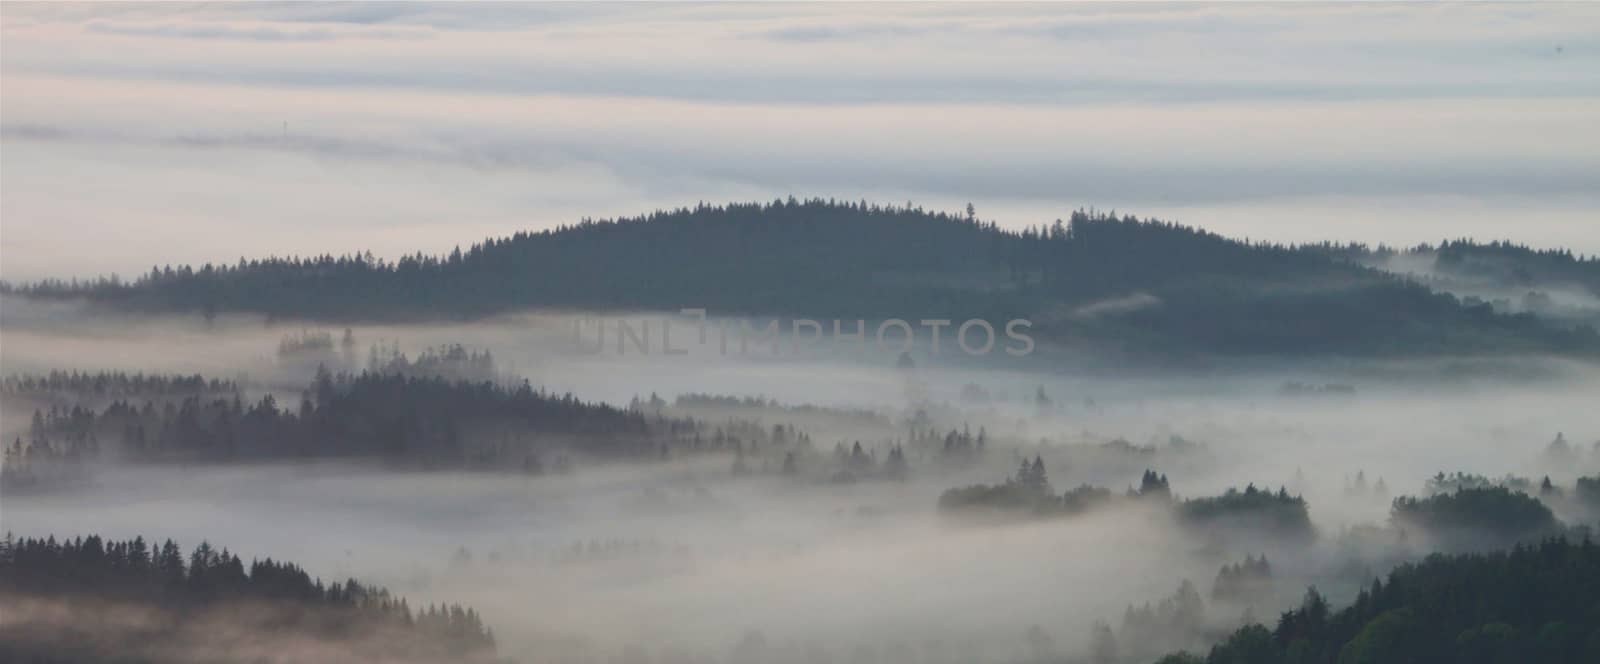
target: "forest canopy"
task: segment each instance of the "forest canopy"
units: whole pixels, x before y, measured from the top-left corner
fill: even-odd
[[[1420,563],[1403,565],[1359,594],[1352,605],[1335,612],[1313,587],[1300,607],[1282,614],[1273,630],[1258,624],[1244,627],[1213,648],[1207,657],[1175,653],[1157,664],[1373,664],[1391,662],[1423,664],[1511,664],[1534,661],[1555,664],[1600,661],[1600,549],[1590,540],[1554,539],[1491,554],[1432,555]]]
[[[1139,354],[1370,354],[1529,351],[1600,354],[1600,336],[1590,325],[1560,326],[1527,314],[1503,314],[1359,263],[1365,246],[1251,244],[1174,223],[1082,209],[1050,224],[1013,232],[977,217],[866,203],[792,198],[764,204],[704,205],[491,238],[443,256],[416,254],[386,261],[366,253],[259,259],[197,266],[157,266],[133,279],[57,280],[0,285],[0,292],[45,299],[73,298],[125,309],[203,314],[246,312],[278,318],[329,320],[413,320],[468,319],[541,307],[597,310],[705,308],[716,314],[865,318],[1033,319],[1035,331],[1046,340],[1095,342]]]
[[[246,563],[237,555],[203,541],[187,555],[170,539],[158,545],[141,537],[121,542],[94,535],[58,541],[53,537],[15,539],[8,533],[0,543],[0,599],[9,615],[0,626],[0,661],[92,662],[251,661],[289,656],[309,661],[367,660],[403,662],[452,661],[493,661],[496,640],[475,610],[456,605],[415,608],[386,590],[351,580],[326,584],[292,563],[263,559]]]

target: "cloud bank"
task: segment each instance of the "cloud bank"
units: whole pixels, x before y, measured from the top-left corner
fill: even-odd
[[[1592,7],[1414,6],[735,6],[403,5],[363,4],[222,6],[6,5],[0,63],[1,278],[144,272],[152,263],[234,261],[242,254],[442,251],[487,235],[697,202],[819,195],[958,208],[973,201],[981,214],[1013,227],[1050,221],[1081,205],[1159,215],[1254,239],[1415,242],[1467,235],[1600,251],[1593,224],[1599,178],[1600,11]]]

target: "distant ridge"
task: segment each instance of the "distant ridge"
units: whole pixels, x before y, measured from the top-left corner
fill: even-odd
[[[1104,345],[1132,353],[1246,355],[1370,355],[1540,352],[1600,356],[1600,337],[1591,326],[1558,326],[1529,315],[1503,315],[1486,306],[1470,306],[1419,283],[1358,264],[1366,246],[1250,244],[1174,223],[1082,210],[1047,226],[1011,231],[967,215],[857,202],[791,199],[770,202],[697,206],[490,239],[444,256],[411,255],[392,262],[359,255],[244,260],[232,265],[161,267],[128,282],[112,277],[86,282],[45,281],[0,287],[0,292],[40,299],[84,299],[101,305],[137,311],[198,313],[251,312],[279,318],[343,321],[463,320],[544,306],[604,310],[704,307],[717,314],[786,315],[820,318],[1031,318],[1040,340]]]

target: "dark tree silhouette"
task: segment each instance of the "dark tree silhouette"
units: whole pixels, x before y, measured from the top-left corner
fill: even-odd
[[[307,640],[341,645],[349,658],[377,661],[488,661],[494,657],[494,637],[474,610],[457,605],[432,606],[416,611],[386,590],[350,580],[325,585],[294,564],[264,559],[245,564],[238,555],[203,542],[185,559],[177,544],[168,539],[156,550],[142,536],[126,541],[107,541],[96,535],[58,541],[54,537],[15,539],[8,533],[0,544],[0,605],[15,613],[0,625],[0,661],[96,662],[101,661],[162,662],[162,650],[148,647],[159,642],[173,647],[190,640],[243,647],[250,644],[235,641],[241,627],[258,639],[283,638],[286,644]],[[60,611],[31,609],[64,600],[71,609],[71,624],[62,624]],[[145,612],[141,621],[106,618],[135,608]]]
[[[1244,664],[1352,664],[1406,662],[1418,664],[1505,663],[1535,662],[1561,664],[1600,661],[1600,548],[1588,540],[1552,539],[1491,554],[1433,555],[1422,562],[1400,566],[1383,581],[1376,580],[1347,607],[1334,613],[1316,589],[1309,590],[1301,607],[1282,614],[1274,630],[1254,624],[1241,629],[1210,651],[1209,656],[1174,655],[1160,661],[1169,663]]]
[[[1358,246],[1249,244],[1168,222],[1082,210],[1051,226],[1010,231],[971,216],[852,202],[786,199],[764,204],[705,205],[489,239],[445,256],[412,255],[385,262],[368,254],[241,260],[235,265],[162,266],[136,278],[0,284],[0,291],[35,298],[79,298],[114,307],[159,311],[256,312],[283,319],[370,320],[473,318],[533,307],[676,310],[690,303],[728,314],[855,318],[1039,319],[1032,333],[1045,339],[1088,340],[1159,358],[1193,353],[1254,354],[1520,352],[1600,353],[1600,336],[1592,327],[1565,327],[1525,313],[1505,314],[1431,290],[1425,284],[1357,264],[1365,249]],[[1147,305],[1118,310],[1092,306],[1135,296]],[[1570,268],[1593,277],[1594,260]],[[1078,311],[1074,316],[1033,316],[1051,310]]]

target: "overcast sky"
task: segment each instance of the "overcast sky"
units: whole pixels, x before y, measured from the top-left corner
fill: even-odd
[[[1466,236],[1600,252],[1600,6],[1592,5],[674,5],[30,5],[0,4],[0,278],[142,273],[154,264],[220,262],[270,254],[439,252],[495,234],[693,203],[814,196],[905,202],[955,210],[972,201],[981,215],[1013,228],[1047,221],[1088,206],[1177,220],[1252,239],[1411,243]]]

